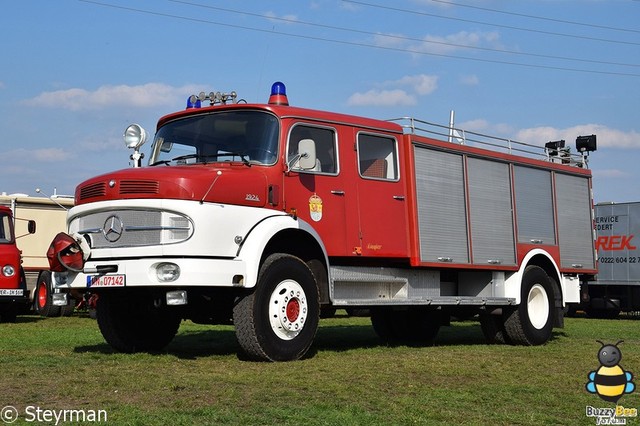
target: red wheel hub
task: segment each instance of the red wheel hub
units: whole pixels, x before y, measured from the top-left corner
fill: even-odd
[[[44,308],[47,302],[47,290],[46,286],[47,285],[41,284],[38,289],[38,304],[39,308]]]
[[[297,298],[293,298],[288,301],[286,308],[286,314],[288,321],[293,322],[297,320],[300,313],[300,303],[298,299]]]

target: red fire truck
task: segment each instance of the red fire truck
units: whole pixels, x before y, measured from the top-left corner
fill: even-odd
[[[17,314],[28,309],[30,300],[24,271],[22,266],[21,251],[17,248],[15,239],[13,215],[11,209],[0,205],[0,266],[1,270],[0,275],[0,322],[15,322]],[[36,225],[34,221],[28,221],[28,229],[29,233],[34,233]]]
[[[384,121],[289,106],[284,84],[274,83],[268,104],[253,104],[237,99],[236,93],[201,93],[188,99],[186,109],[160,118],[147,165],[142,168],[140,147],[147,133],[138,125],[128,126],[124,140],[131,149],[134,167],[89,179],[76,187],[75,206],[68,214],[69,235],[55,239],[50,250],[57,294],[54,303],[64,304],[67,292],[90,290],[98,294],[97,321],[105,340],[117,350],[127,352],[163,349],[174,337],[183,318],[199,323],[233,323],[240,346],[250,358],[275,361],[300,359],[310,349],[323,310],[341,308],[367,309],[377,335],[388,341],[431,342],[450,317],[478,317],[488,341],[528,345],[544,344],[552,335],[552,327],[563,325],[563,306],[580,300],[580,283],[596,273],[592,221],[591,174],[586,165],[586,154],[595,148],[595,136],[581,138],[580,156],[571,156],[563,141],[549,142],[545,149],[507,140],[441,127],[413,119]]]

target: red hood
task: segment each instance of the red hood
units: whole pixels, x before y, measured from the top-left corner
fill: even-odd
[[[80,184],[76,189],[75,197],[76,205],[107,200],[153,198],[193,200],[260,207],[265,205],[267,194],[267,177],[260,167],[231,163],[223,165],[160,166],[124,169],[92,178]]]

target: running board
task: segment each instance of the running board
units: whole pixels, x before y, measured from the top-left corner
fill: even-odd
[[[468,272],[459,275],[457,283],[441,282],[440,271],[432,269],[413,269],[374,267],[357,267],[335,266],[330,268],[330,298],[334,306],[410,305],[443,306],[503,306],[516,304],[514,298],[503,297],[500,290],[504,288],[505,273],[493,271]]]

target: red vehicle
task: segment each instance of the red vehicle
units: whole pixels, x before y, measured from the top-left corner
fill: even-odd
[[[25,273],[22,267],[21,254],[20,250],[17,248],[15,240],[13,216],[10,208],[0,206],[0,265],[1,269],[0,276],[0,322],[15,322],[17,314],[28,309],[30,301],[26,283]],[[29,233],[35,233],[35,221],[29,221]]]
[[[546,149],[471,133],[460,133],[419,120],[385,121],[289,106],[283,83],[274,83],[268,104],[237,103],[235,92],[192,95],[185,110],[160,118],[147,165],[141,168],[139,149],[147,133],[134,124],[124,134],[136,167],[92,178],[76,187],[75,204],[67,216],[70,238],[54,240],[54,283],[61,292],[53,303],[66,304],[65,293],[90,291],[98,295],[97,320],[106,341],[119,351],[158,350],[172,341],[182,318],[202,323],[234,323],[239,344],[250,358],[275,361],[298,359],[306,354],[315,337],[321,311],[355,307],[370,312],[374,329],[383,340],[429,343],[450,317],[478,317],[488,341],[528,345],[542,344],[552,337],[552,327],[562,326],[565,303],[580,301],[580,283],[596,272],[592,228],[591,174],[585,156],[595,148],[595,136],[579,139],[580,156],[571,156],[563,141],[546,143]]]

